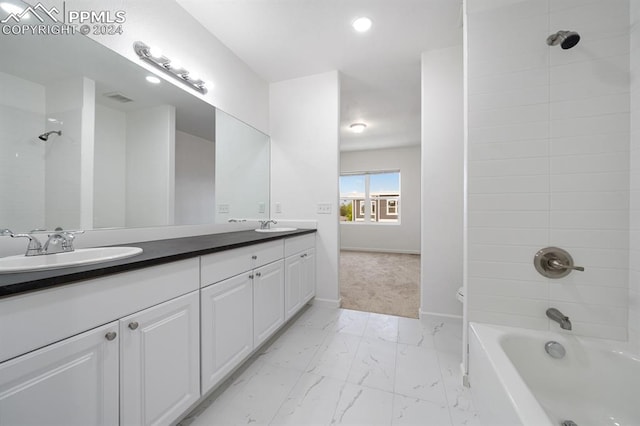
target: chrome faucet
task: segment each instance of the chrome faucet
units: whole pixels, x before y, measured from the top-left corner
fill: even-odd
[[[50,235],[44,246],[39,241],[36,236],[29,234],[15,234],[8,229],[0,229],[0,235],[7,235],[13,238],[28,238],[29,241],[25,256],[35,256],[59,253],[64,252],[70,252],[74,251],[73,243],[76,234],[84,233],[84,231],[57,231]]]
[[[262,221],[261,219],[260,224],[260,229],[269,229],[271,223],[275,224],[274,225],[278,223],[274,220],[270,220]]]
[[[48,239],[42,248],[42,254],[51,254],[67,252],[74,252],[73,242],[75,239],[75,234],[82,233],[85,231],[77,231],[73,232],[69,231],[59,231],[49,235]]]
[[[572,330],[572,325],[568,317],[561,313],[558,309],[554,308],[549,308],[546,312],[546,316],[550,319],[559,323],[561,328],[565,330]]]

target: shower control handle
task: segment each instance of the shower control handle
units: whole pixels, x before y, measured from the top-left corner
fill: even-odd
[[[572,271],[583,271],[586,269],[581,266],[575,266],[572,257],[567,251],[557,247],[547,247],[540,250],[535,254],[533,262],[536,270],[542,275],[553,279],[565,277]]]
[[[586,268],[580,266],[568,265],[561,262],[560,260],[556,259],[552,259],[548,261],[550,267],[554,269],[564,270],[565,269],[569,269],[579,271],[584,271],[585,269]]]

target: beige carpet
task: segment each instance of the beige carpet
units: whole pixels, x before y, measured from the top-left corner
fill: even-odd
[[[340,251],[340,290],[343,308],[414,318],[418,317],[420,295],[419,291],[420,271],[420,256],[409,254],[380,253],[349,251]]]

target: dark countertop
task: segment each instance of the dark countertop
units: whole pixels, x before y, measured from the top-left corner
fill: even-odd
[[[250,230],[153,241],[136,243],[119,244],[118,246],[139,247],[143,249],[143,253],[133,257],[89,265],[23,273],[0,274],[0,298],[70,283],[138,269],[208,254],[280,239],[307,234],[316,233],[316,229],[298,229],[294,231],[272,233],[261,233]]]

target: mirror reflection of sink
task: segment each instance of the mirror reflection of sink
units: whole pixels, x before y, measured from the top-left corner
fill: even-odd
[[[19,255],[0,258],[0,274],[27,272],[55,269],[76,266],[80,266],[111,261],[121,259],[138,255],[142,253],[142,248],[134,247],[104,247],[102,248],[97,248],[77,249],[71,252],[34,256],[29,256]]]
[[[273,228],[261,229],[255,229],[256,232],[269,233],[282,232],[293,231],[297,230],[297,228],[291,227],[271,227]]]

